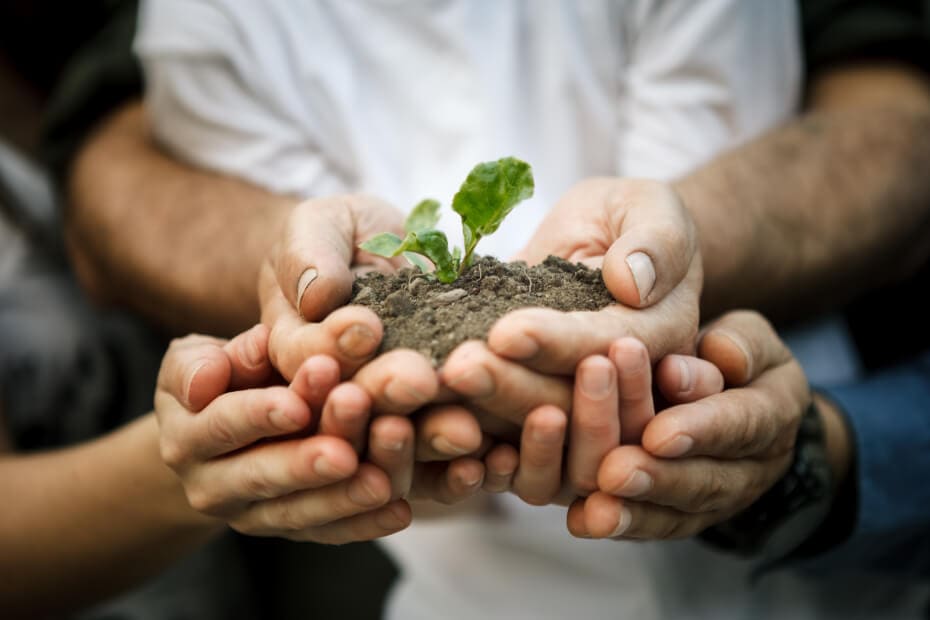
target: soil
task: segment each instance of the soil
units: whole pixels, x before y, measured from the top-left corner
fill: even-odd
[[[484,339],[495,320],[513,309],[525,307],[546,307],[562,311],[597,310],[615,302],[601,279],[601,272],[551,256],[541,264],[531,267],[522,262],[502,263],[491,257],[481,257],[459,278],[451,284],[444,284],[412,267],[388,276],[378,273],[371,273],[354,281],[352,303],[370,307],[383,321],[385,330],[381,350],[407,348],[420,351],[438,367],[458,344],[471,339]]]

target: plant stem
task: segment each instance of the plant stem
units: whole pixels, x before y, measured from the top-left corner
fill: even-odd
[[[465,254],[459,266],[458,275],[460,276],[470,264],[473,252],[480,238],[480,236],[476,234],[472,236],[471,243],[466,247]]]

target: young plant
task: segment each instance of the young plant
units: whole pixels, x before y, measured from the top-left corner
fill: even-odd
[[[512,157],[481,163],[473,168],[452,201],[452,209],[461,216],[465,248],[463,253],[457,246],[450,251],[446,234],[434,228],[439,220],[440,202],[431,199],[425,200],[416,205],[407,218],[405,224],[406,235],[403,239],[391,233],[382,233],[361,244],[360,249],[385,257],[394,257],[401,254],[424,272],[430,270],[421,255],[429,259],[435,267],[434,275],[442,282],[450,283],[457,279],[472,262],[474,250],[481,238],[495,232],[505,218],[517,204],[533,195],[534,183],[531,167],[527,163]]]

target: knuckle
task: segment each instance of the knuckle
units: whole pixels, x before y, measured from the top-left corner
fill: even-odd
[[[534,450],[523,454],[521,464],[525,469],[538,470],[543,470],[552,464],[552,455],[550,450]]]
[[[186,488],[185,492],[189,505],[197,512],[213,516],[217,515],[220,511],[222,504],[219,497],[209,490],[202,487],[196,487],[192,488]]]
[[[292,533],[297,532],[311,526],[318,525],[315,523],[309,523],[302,516],[294,503],[289,501],[284,501],[275,505],[273,509],[266,512],[266,516],[268,523],[273,529],[288,533]]]
[[[264,472],[254,460],[248,460],[244,466],[244,470],[242,474],[241,483],[243,490],[245,496],[253,500],[260,499],[265,499],[275,496]]]
[[[188,463],[190,458],[190,454],[185,444],[174,439],[162,438],[159,444],[160,456],[164,463],[170,468],[174,470],[178,470]]]
[[[612,438],[616,433],[616,421],[601,415],[586,416],[578,420],[577,432],[580,438],[584,441],[590,441],[601,440],[604,438]]]
[[[720,472],[716,472],[703,477],[696,487],[691,499],[689,508],[694,511],[708,511],[717,510],[726,503],[729,485],[727,483],[726,477]]]
[[[254,520],[248,519],[242,519],[238,520],[233,520],[228,523],[233,530],[241,534],[248,536],[261,536],[265,534],[264,530],[262,530]]]
[[[657,538],[663,540],[669,540],[681,538],[687,536],[686,529],[687,520],[679,518],[666,518],[661,520],[657,534]]]
[[[232,429],[227,419],[217,411],[211,411],[206,418],[206,430],[209,441],[222,449],[234,449],[239,447],[235,433]]]

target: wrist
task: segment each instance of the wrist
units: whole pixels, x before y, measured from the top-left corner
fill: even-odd
[[[168,530],[195,535],[202,534],[206,536],[223,529],[225,525],[222,521],[195,511],[189,504],[180,480],[177,476],[161,459],[159,444],[159,431],[155,416],[150,414],[133,423],[124,430],[130,434],[131,440],[121,444],[132,451],[125,456],[141,461],[133,470],[142,473],[136,487],[143,495],[138,503],[160,529]]]
[[[780,479],[748,508],[735,516],[706,530],[701,535],[704,541],[719,549],[741,555],[758,557],[767,565],[771,566],[791,556],[809,540],[821,527],[830,513],[836,490],[827,453],[825,431],[822,418],[813,400],[801,420],[790,466]]]
[[[814,401],[821,418],[821,422],[824,432],[824,438],[828,461],[832,475],[835,488],[839,488],[845,481],[850,469],[852,460],[852,453],[850,431],[840,410],[828,399],[818,393],[814,393]]]

